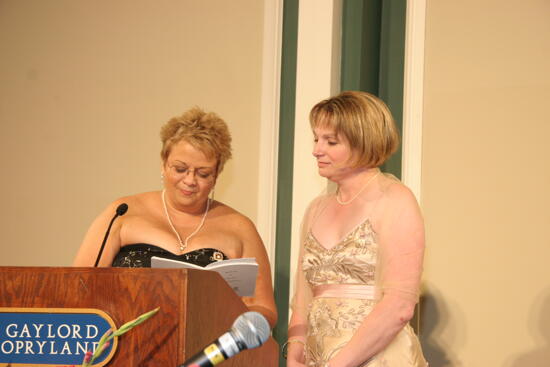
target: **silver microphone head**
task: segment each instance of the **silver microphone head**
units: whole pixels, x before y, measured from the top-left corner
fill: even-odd
[[[249,311],[239,316],[235,321],[231,329],[232,334],[234,335],[238,343],[242,345],[243,349],[250,349],[258,347],[264,343],[270,337],[270,327],[264,316],[257,312]]]

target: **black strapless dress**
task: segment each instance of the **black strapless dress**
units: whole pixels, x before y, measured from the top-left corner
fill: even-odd
[[[229,259],[224,253],[214,248],[205,248],[196,250],[180,255],[176,255],[164,249],[154,245],[146,244],[132,244],[123,246],[115,257],[112,263],[112,267],[151,267],[151,257],[153,256],[187,262],[201,266],[205,266],[214,262]]]

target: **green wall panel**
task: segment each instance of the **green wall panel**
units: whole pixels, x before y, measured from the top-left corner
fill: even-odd
[[[342,35],[342,55],[341,90],[361,90],[377,95],[387,103],[393,114],[400,132],[402,131],[404,59],[406,8],[406,0],[344,0],[343,4]],[[401,147],[381,169],[401,177]]]
[[[282,346],[287,338],[289,295],[290,260],[293,179],[294,139],[294,129],[296,89],[297,42],[298,28],[298,16],[299,0],[285,0],[283,11],[283,40],[282,49],[279,136],[277,195],[276,232],[275,266],[274,287],[276,304],[278,312],[278,322],[273,331],[274,338]],[[280,366],[285,367],[286,361],[280,356]]]

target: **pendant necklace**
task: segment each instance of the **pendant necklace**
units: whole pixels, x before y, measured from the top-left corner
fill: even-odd
[[[342,201],[340,198],[340,192],[339,188],[336,197],[336,201],[341,205],[345,205],[349,204],[355,200],[366,188],[372,181],[375,178],[380,174],[379,170],[375,175],[373,175],[357,193],[350,199],[346,201]]]
[[[193,236],[201,229],[204,224],[210,205],[210,198],[207,199],[206,209],[203,215],[200,223],[196,229],[182,241],[182,239],[172,222],[168,212],[165,197],[165,189],[162,192],[162,200],[165,213],[168,223],[175,234],[178,240],[180,251],[183,252],[187,247],[189,239]]]

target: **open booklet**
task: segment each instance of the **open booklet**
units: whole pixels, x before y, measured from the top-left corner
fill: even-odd
[[[223,260],[211,263],[204,267],[194,264],[186,262],[158,257],[153,256],[151,259],[151,268],[185,268],[190,269],[215,271],[219,273],[236,293],[238,295],[242,297],[254,295],[257,274],[258,272],[258,265],[255,258],[240,258]]]

